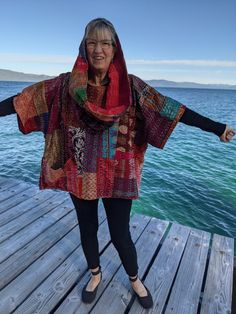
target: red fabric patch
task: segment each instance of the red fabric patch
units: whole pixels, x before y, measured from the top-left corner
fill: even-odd
[[[97,183],[98,181],[97,194],[99,195],[103,195],[103,197],[110,197],[112,194],[114,182],[115,161],[113,160],[102,158],[98,158],[97,165],[98,169],[97,174]]]

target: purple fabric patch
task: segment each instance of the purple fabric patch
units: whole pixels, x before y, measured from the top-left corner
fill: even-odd
[[[85,143],[84,152],[84,159],[83,168],[85,172],[96,173],[97,171],[97,158],[101,157],[102,155],[102,133],[94,134],[87,132],[86,133]]]

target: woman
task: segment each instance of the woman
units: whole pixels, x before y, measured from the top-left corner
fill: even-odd
[[[106,213],[112,242],[118,252],[123,265],[140,304],[145,308],[152,308],[153,302],[149,290],[138,277],[137,253],[130,234],[129,223],[132,200],[138,198],[144,157],[148,143],[162,149],[178,121],[217,134],[223,142],[229,142],[235,133],[232,128],[199,115],[173,99],[163,96],[136,76],[128,75],[125,62],[119,40],[113,25],[105,19],[98,18],[90,22],[85,29],[85,34],[80,46],[79,55],[71,72],[62,74],[55,78],[38,83],[24,89],[22,93],[3,101],[0,107],[0,116],[16,112],[20,130],[25,134],[34,131],[42,131],[45,136],[45,145],[40,178],[40,188],[56,188],[69,192],[77,213],[82,245],[87,262],[92,274],[91,278],[82,291],[82,301],[89,303],[93,302],[102,277],[99,256],[97,233],[98,227],[97,207],[99,198],[102,198]]]

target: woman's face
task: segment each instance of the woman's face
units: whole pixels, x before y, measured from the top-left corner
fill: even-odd
[[[97,32],[89,33],[86,40],[86,47],[87,57],[90,68],[93,72],[98,73],[104,74],[108,71],[110,63],[111,63],[115,53],[115,49],[113,45],[112,44],[112,38],[111,34],[109,30],[106,29],[99,33]]]

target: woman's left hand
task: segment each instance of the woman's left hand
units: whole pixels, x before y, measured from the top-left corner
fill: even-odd
[[[220,140],[223,142],[228,142],[232,140],[232,139],[235,134],[235,132],[231,127],[227,125],[224,132],[220,137]]]

